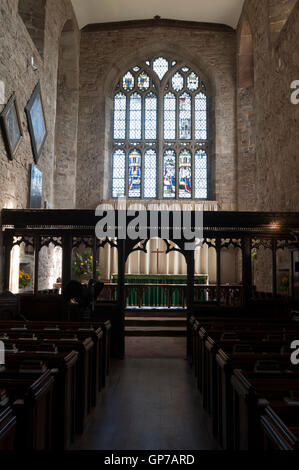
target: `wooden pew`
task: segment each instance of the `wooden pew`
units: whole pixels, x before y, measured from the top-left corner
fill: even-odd
[[[93,351],[94,343],[90,337],[81,340],[73,334],[68,334],[67,332],[47,331],[24,332],[7,330],[8,338],[1,337],[2,341],[10,340],[20,346],[30,350],[41,341],[56,345],[59,352],[69,352],[73,350],[78,352],[77,370],[76,377],[76,411],[76,431],[81,435],[85,428],[88,415],[91,410],[92,384],[92,375]]]
[[[23,362],[32,358],[43,362],[50,371],[54,379],[53,394],[53,406],[54,412],[52,422],[52,449],[69,449],[75,439],[76,407],[76,369],[78,357],[78,352],[73,351],[67,352],[58,352],[57,348],[50,344],[15,344],[15,346],[20,346],[20,350],[16,349],[12,349],[12,346],[9,341],[5,340],[6,352],[6,366],[10,368],[18,369]],[[52,346],[52,352],[50,347],[48,346]]]
[[[244,371],[253,371],[256,365],[262,361],[273,361],[278,364],[281,370],[285,370],[291,368],[290,363],[290,354],[270,353],[247,353],[240,354],[238,353],[226,354],[221,348],[216,355],[216,380],[213,385],[213,397],[215,401],[212,417],[213,421],[215,434],[218,438],[221,445],[224,449],[233,449],[233,429],[232,425],[233,419],[233,389],[231,383],[231,378],[235,369],[241,369]]]
[[[0,451],[9,451],[13,450],[15,434],[16,424],[16,418],[13,414],[12,408],[9,405],[9,400],[6,393],[5,389],[0,389]]]
[[[64,331],[77,331],[81,332],[88,331],[94,340],[95,339],[94,334],[96,335],[101,327],[103,333],[103,337],[102,339],[103,343],[99,348],[99,377],[98,381],[100,390],[105,387],[107,383],[107,379],[109,375],[110,367],[111,332],[111,321],[83,322],[67,322],[45,321],[23,322],[25,321],[11,321],[9,322],[0,322],[0,331],[4,331],[8,328],[19,328],[23,330],[26,329],[32,331],[39,329],[45,329],[52,328]],[[94,333],[92,333],[93,329]]]
[[[286,403],[281,403],[266,407],[261,417],[261,423],[264,439],[263,443],[265,451],[273,450],[282,451],[299,451],[299,408],[297,403],[295,406],[290,406]]]
[[[266,406],[281,402],[288,395],[290,390],[299,390],[299,372],[290,371],[264,372],[263,374],[254,372],[245,372],[236,369],[233,374],[231,380],[233,388],[233,422],[234,450],[255,450],[263,448],[263,438],[260,425],[260,417]]]
[[[5,389],[9,397],[16,419],[15,449],[40,450],[47,450],[51,449],[52,426],[52,417],[53,413],[52,404],[52,392],[54,380],[50,372],[41,363],[37,364],[35,360],[34,363],[23,363],[20,367],[18,371],[5,368],[0,369],[0,387]]]

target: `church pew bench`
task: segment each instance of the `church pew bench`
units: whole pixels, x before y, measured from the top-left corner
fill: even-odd
[[[97,373],[96,371],[92,372],[93,356],[93,351],[94,343],[90,337],[81,340],[73,335],[65,332],[61,336],[61,332],[36,331],[32,333],[16,331],[9,331],[7,338],[3,337],[4,342],[7,339],[24,347],[31,348],[38,344],[39,340],[43,342],[55,344],[60,352],[69,352],[73,350],[78,352],[77,370],[76,377],[76,411],[76,431],[81,435],[85,428],[88,416],[91,410],[92,386],[93,382],[92,377],[93,373]]]
[[[264,439],[263,440],[264,450],[267,451],[299,451],[299,409],[298,404],[293,406],[283,402],[279,404],[277,403],[266,407],[260,419]]]
[[[94,346],[92,350],[89,367],[89,398],[92,407],[95,407],[97,403],[98,393],[102,389],[103,385],[102,379],[103,373],[103,367],[105,367],[105,359],[102,351],[104,347],[103,342],[103,331],[101,327],[96,328],[63,329],[50,326],[38,330],[37,327],[26,325],[21,327],[5,328],[0,326],[0,332],[2,329],[2,334],[6,334],[12,338],[19,334],[19,335],[28,336],[28,340],[33,337],[47,339],[46,336],[51,336],[51,340],[55,341],[56,338],[65,337],[69,342],[69,340],[78,338],[80,340],[91,338]]]
[[[52,408],[52,393],[54,380],[49,370],[41,366],[36,366],[30,363],[25,364],[18,370],[8,369],[7,367],[0,370],[0,387],[5,389],[9,397],[13,412],[16,417],[16,429],[14,445],[14,449],[39,450],[51,450],[53,406]]]
[[[50,371],[54,379],[53,392],[53,407],[52,428],[53,432],[52,439],[52,449],[69,449],[75,439],[76,407],[76,370],[78,358],[78,352],[74,351],[66,352],[59,352],[53,345],[52,352],[49,347],[45,348],[45,346],[50,346],[50,344],[44,345],[26,343],[20,344],[14,343],[15,347],[20,347],[20,349],[12,349],[10,342],[4,341],[7,349],[6,356],[6,364],[9,368],[13,368],[17,369],[24,361],[32,359],[39,360],[45,363],[45,364]]]
[[[216,373],[214,378],[215,382],[211,384],[212,390],[211,389],[212,411],[212,415],[214,434],[218,439],[221,446],[225,449],[232,449],[233,445],[232,432],[233,410],[233,391],[231,383],[231,378],[235,369],[241,369],[244,371],[254,371],[255,367],[259,362],[272,361],[279,366],[280,370],[284,370],[291,369],[290,358],[290,354],[283,354],[275,352],[260,353],[238,354],[239,353],[226,354],[221,348],[216,355]],[[292,369],[296,370],[294,365]]]
[[[290,390],[299,390],[299,372],[292,371],[266,372],[260,373],[243,371],[235,369],[231,379],[233,390],[233,428],[234,450],[257,450],[263,448],[263,437],[260,422],[260,418],[266,406],[283,402],[284,398],[289,395]]]
[[[12,408],[9,405],[9,399],[4,389],[0,389],[0,451],[9,451],[13,450],[14,444],[16,424],[16,418],[13,414]]]
[[[18,321],[0,322],[0,331],[3,331],[7,328],[17,328],[30,330],[53,328],[64,331],[89,331],[94,340],[95,338],[92,333],[93,329],[96,335],[98,331],[101,328],[103,332],[103,339],[102,337],[103,344],[99,348],[99,366],[102,370],[99,370],[99,377],[98,381],[100,389],[105,388],[109,374],[110,364],[111,333],[111,323],[108,319],[107,321],[87,322],[72,322],[38,321],[30,322]]]
[[[218,349],[228,347],[229,345],[244,344],[255,345],[255,350],[258,351],[265,352],[269,351],[274,352],[276,349],[278,353],[282,347],[289,347],[293,339],[299,338],[296,332],[287,335],[283,334],[277,334],[273,331],[266,330],[254,332],[243,330],[237,330],[232,332],[218,331],[210,331],[211,335],[202,327],[199,331],[198,338],[199,344],[197,361],[198,387],[203,397],[205,396],[210,379],[210,375],[215,371],[215,356]],[[208,403],[205,401],[203,406],[208,407]]]

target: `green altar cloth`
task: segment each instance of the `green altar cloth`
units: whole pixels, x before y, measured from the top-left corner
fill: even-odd
[[[148,275],[128,274],[125,277],[125,283],[130,285],[147,284],[152,285],[144,289],[144,293],[142,299],[142,306],[159,306],[164,307],[168,306],[167,292],[165,288],[151,284],[172,285],[187,285],[187,275],[162,275],[152,274]],[[179,287],[173,289],[171,303],[173,307],[179,306],[179,307],[183,306],[182,289]],[[134,306],[138,305],[138,294],[137,289],[132,288],[127,300],[127,306]],[[202,284],[206,284],[208,280],[208,275],[204,274],[199,275],[194,275],[194,283],[197,285]],[[112,279],[114,283],[118,283],[118,275],[113,275]]]

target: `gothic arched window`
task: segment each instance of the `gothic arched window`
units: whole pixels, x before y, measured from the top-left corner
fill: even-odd
[[[205,84],[200,75],[184,64],[162,57],[158,57],[133,67],[121,78],[115,89],[114,102],[112,172],[112,198],[125,196],[134,199],[208,199],[208,104]]]

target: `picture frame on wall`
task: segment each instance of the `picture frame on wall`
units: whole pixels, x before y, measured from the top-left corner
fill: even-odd
[[[17,101],[15,92],[10,99],[2,112],[0,116],[1,125],[3,136],[7,151],[8,157],[11,161],[14,159],[16,155],[21,142],[23,138],[23,133]]]
[[[38,83],[25,109],[27,117],[29,130],[34,158],[36,165],[42,153],[47,136],[47,129],[44,109],[41,91],[40,83]]]
[[[34,164],[30,165],[30,187],[29,208],[32,209],[40,209],[42,206],[42,200],[43,178],[43,174]]]

